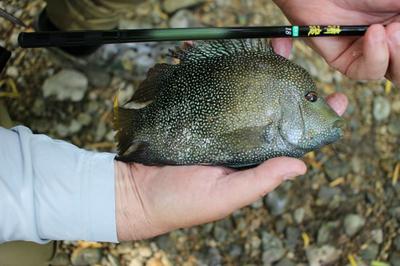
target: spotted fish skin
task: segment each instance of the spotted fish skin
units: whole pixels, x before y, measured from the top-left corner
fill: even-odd
[[[196,164],[219,165],[234,167],[245,167],[259,164],[269,158],[281,156],[299,157],[310,151],[337,140],[343,134],[338,122],[342,119],[320,98],[314,102],[308,101],[304,96],[311,91],[316,91],[316,87],[309,74],[301,67],[274,53],[272,49],[262,41],[240,40],[229,41],[214,41],[197,43],[185,49],[177,49],[172,55],[181,61],[175,65],[159,64],[149,71],[147,78],[142,84],[131,100],[138,102],[152,102],[145,107],[137,110],[119,107],[116,113],[116,124],[119,153],[118,160],[129,162],[136,162],[153,165],[162,165],[166,164],[179,165]]]

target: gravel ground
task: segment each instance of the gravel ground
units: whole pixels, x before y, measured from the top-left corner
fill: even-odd
[[[192,265],[277,265],[281,266],[302,265],[400,265],[400,238],[399,234],[400,210],[400,186],[398,180],[400,168],[400,94],[385,81],[369,82],[352,81],[331,69],[309,48],[297,40],[292,60],[308,69],[325,95],[337,90],[346,93],[351,101],[345,117],[349,125],[343,140],[304,157],[310,167],[308,173],[292,182],[287,182],[261,200],[236,212],[222,221],[177,231],[146,241],[122,243],[117,245],[104,243],[72,242],[62,242],[53,265],[127,265],[131,266]],[[26,125],[38,133],[44,133],[88,149],[102,151],[115,151],[112,126],[112,100],[117,90],[121,90],[122,98],[130,96],[143,76],[139,74],[127,81],[116,77],[111,77],[111,83],[107,86],[94,82],[91,76],[59,65],[49,51],[42,49],[17,49],[16,38],[20,29],[1,19],[0,29],[1,35],[0,43],[13,51],[13,57],[0,81],[0,92],[13,92],[6,99],[10,114],[15,123]],[[168,1],[152,0],[138,6],[121,20],[120,27],[215,26],[256,25],[279,25],[287,22],[279,10],[269,0],[249,1],[232,0],[202,1],[196,0]],[[44,4],[42,0],[28,1],[1,1],[0,5],[30,25]],[[138,66],[142,72],[158,60],[164,60],[157,53],[137,52],[126,65],[142,63]],[[139,46],[139,50],[152,51],[158,47]],[[66,85],[65,79],[76,81]],[[68,85],[68,90],[61,89]]]

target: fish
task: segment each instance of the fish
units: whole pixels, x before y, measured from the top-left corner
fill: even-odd
[[[177,62],[173,64],[159,63],[148,71],[146,79],[141,83],[129,102],[145,105],[137,110],[117,105],[114,112],[114,124],[118,146],[117,160],[125,162],[135,162],[147,165],[215,165],[236,168],[253,167],[273,157],[286,156],[298,158],[309,152],[336,141],[343,135],[344,120],[335,113],[318,93],[314,81],[306,70],[274,52],[272,47],[265,40],[232,40],[202,41],[174,49],[170,54]]]

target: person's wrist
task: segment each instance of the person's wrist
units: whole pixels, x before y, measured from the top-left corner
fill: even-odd
[[[143,189],[139,190],[142,186],[140,180],[143,180],[143,175],[146,175],[146,172],[141,165],[133,163],[131,164],[115,161],[115,181],[116,203],[116,219],[118,239],[120,241],[137,240],[145,239],[157,235],[157,226],[152,224],[145,206],[142,193]]]

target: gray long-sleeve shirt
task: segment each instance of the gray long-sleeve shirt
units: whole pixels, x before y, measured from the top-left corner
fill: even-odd
[[[9,130],[0,127],[0,243],[15,240],[25,240],[43,243],[49,240],[81,240],[117,242],[115,210],[114,160],[115,155],[110,153],[96,153],[80,149],[75,146],[63,141],[54,140],[44,135],[35,135],[26,127],[19,126]]]

